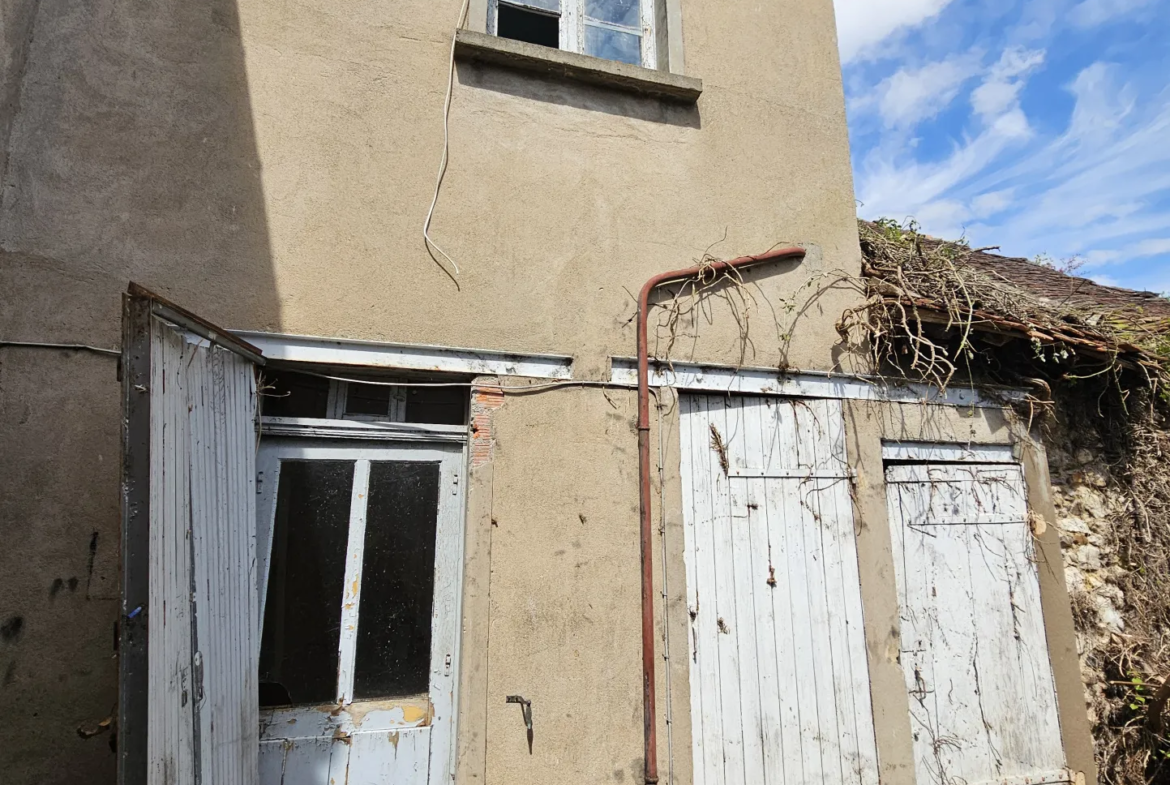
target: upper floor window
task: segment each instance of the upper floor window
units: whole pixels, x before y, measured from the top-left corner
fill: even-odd
[[[650,68],[657,68],[654,27],[655,15],[655,0],[489,0],[488,31],[499,36]]]

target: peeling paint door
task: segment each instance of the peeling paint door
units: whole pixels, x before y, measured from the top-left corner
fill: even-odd
[[[259,671],[261,712],[260,779],[262,785],[422,785],[448,782],[452,768],[457,621],[462,552],[461,446],[404,446],[312,439],[276,438],[263,441],[259,465],[259,524],[262,619]]]
[[[690,665],[694,776],[696,785],[784,784],[878,785],[878,774],[849,478],[845,454],[843,418],[839,401],[685,395],[681,399],[681,450],[687,591],[690,619]]]
[[[915,464],[889,464],[885,473],[901,615],[902,661],[909,698],[918,785],[1068,782],[1061,740],[1054,684],[1040,602],[1038,578],[1021,468],[1015,464]]]
[[[122,605],[119,626],[118,778],[120,785],[191,783],[252,785],[257,779],[256,634],[255,516],[256,398],[254,364],[264,362],[255,349],[134,285],[124,301],[123,386],[125,408],[123,470]]]

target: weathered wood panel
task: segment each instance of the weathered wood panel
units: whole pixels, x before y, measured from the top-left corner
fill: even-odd
[[[691,697],[695,782],[700,785],[746,783],[877,783],[877,763],[862,626],[860,591],[840,402],[721,396],[683,396],[681,407],[681,441],[688,604],[691,612]]]
[[[901,615],[902,659],[910,702],[917,778],[920,784],[962,781],[971,785],[1017,777],[1056,782],[1065,776],[1054,684],[1041,611],[1033,543],[1028,523],[1023,476],[1019,466],[999,464],[891,465],[885,473]]]
[[[148,781],[160,785],[176,782],[255,783],[257,776],[258,710],[256,697],[257,611],[255,563],[255,387],[252,363],[222,348],[194,341],[156,317],[151,324],[151,368],[150,590],[148,648]]]

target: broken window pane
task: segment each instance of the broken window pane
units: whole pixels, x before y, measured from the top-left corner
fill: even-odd
[[[354,461],[283,461],[280,470],[275,521],[260,656],[260,702],[262,706],[328,703],[336,701],[340,623],[354,466]]]
[[[465,425],[468,419],[469,399],[469,389],[465,387],[415,387],[409,389],[406,398],[406,406],[405,421],[411,423]]]
[[[261,411],[264,416],[324,418],[327,414],[330,381],[320,377],[283,370],[272,372],[265,372],[260,390]]]
[[[371,463],[355,666],[354,699],[365,699],[426,693],[429,683],[436,530],[441,470],[438,463],[402,462],[375,462]]]
[[[639,0],[586,0],[585,9],[587,17],[600,21],[632,28],[640,30],[640,5]]]
[[[641,65],[641,36],[593,25],[587,23],[585,27],[585,53],[596,57],[623,62],[635,65]]]
[[[559,25],[559,16],[501,3],[498,8],[497,21],[497,36],[559,49],[560,42]]]

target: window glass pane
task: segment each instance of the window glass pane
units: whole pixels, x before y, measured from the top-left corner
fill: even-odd
[[[260,658],[260,704],[264,706],[329,703],[337,698],[338,649],[354,463],[350,461],[284,461],[281,465]]]
[[[346,413],[358,415],[376,415],[385,417],[389,411],[392,388],[388,386],[360,384],[351,382],[347,386]]]
[[[469,404],[469,390],[465,387],[441,387],[427,388],[415,387],[408,390],[407,397],[405,420],[410,423],[464,425],[467,423]]]
[[[327,410],[330,380],[319,377],[281,370],[274,373],[265,372],[261,389],[261,411],[264,416],[285,417],[301,417],[324,418],[327,414]]]
[[[585,53],[596,57],[639,65],[641,64],[641,36],[587,24],[585,28]]]
[[[586,0],[585,11],[587,17],[613,24],[640,29],[640,7],[639,0]]]
[[[429,689],[431,629],[434,583],[435,543],[440,480],[440,464],[413,462],[375,462],[371,464],[355,666],[354,699],[366,699],[422,693]]]

